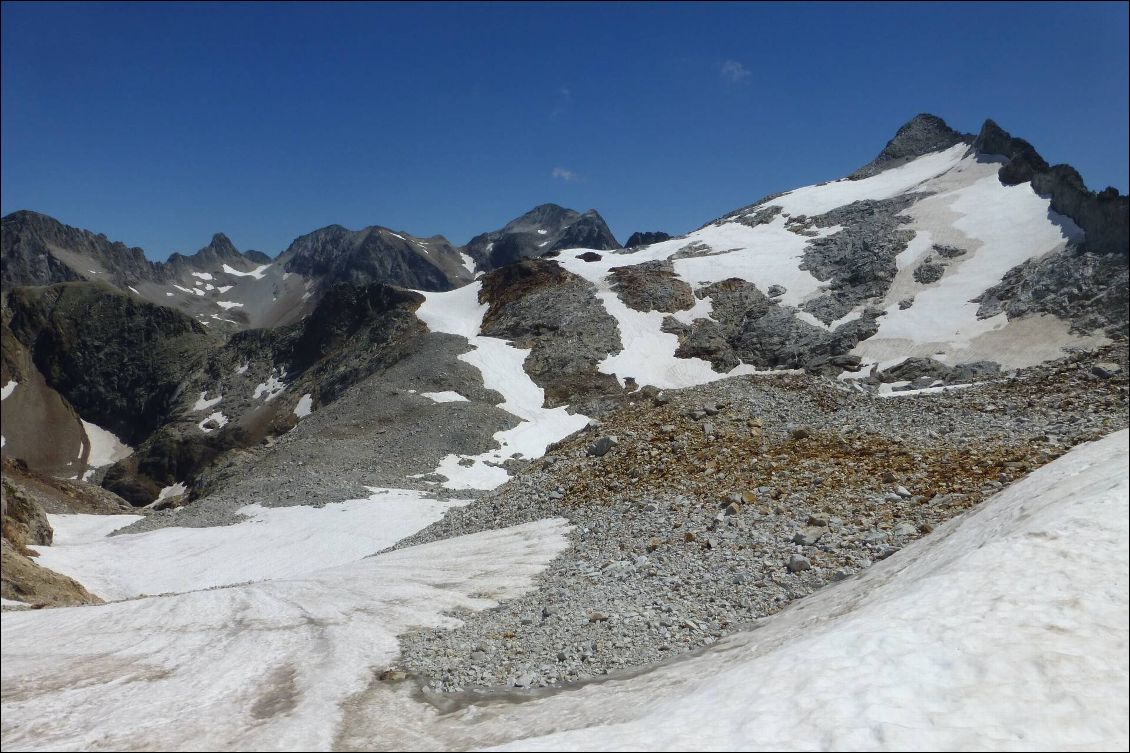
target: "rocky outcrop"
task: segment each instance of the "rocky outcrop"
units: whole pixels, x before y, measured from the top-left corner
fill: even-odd
[[[859,341],[873,335],[878,329],[876,318],[879,312],[869,310],[859,317],[830,331],[800,320],[794,310],[769,299],[753,284],[736,277],[699,289],[695,294],[700,298],[711,297],[713,319],[697,319],[687,326],[670,316],[664,321],[663,330],[680,337],[675,356],[708,360],[716,371],[726,372],[743,363],[765,368],[777,367],[821,369],[828,368],[837,373],[846,368],[853,368],[859,361],[842,359]]]
[[[916,116],[901,127],[874,160],[847,176],[851,181],[869,177],[890,168],[903,164],[923,155],[944,150],[961,143],[972,143],[974,136],[956,131],[948,126],[942,118],[924,113]]]
[[[881,299],[889,289],[898,271],[896,258],[914,236],[913,231],[902,227],[910,221],[899,214],[920,198],[921,194],[905,194],[889,199],[874,201],[857,201],[812,219],[812,223],[818,227],[843,226],[840,231],[830,236],[813,239],[807,244],[800,267],[827,284],[828,292],[804,304],[803,309],[828,324],[844,316],[861,304]]]
[[[662,231],[637,231],[632,234],[624,245],[624,248],[632,248],[649,245],[669,240],[672,236]]]
[[[974,300],[980,304],[977,314],[980,319],[1004,313],[1011,319],[1033,314],[1050,314],[1070,322],[1072,330],[1081,334],[1104,333],[1108,336],[1127,337],[1130,318],[1130,295],[1127,259],[1125,255],[1088,252],[1070,246],[1035,260],[1029,260],[1010,270],[998,284],[988,289]]]
[[[547,259],[525,259],[483,276],[480,301],[489,305],[481,330],[483,335],[511,340],[516,347],[532,349],[523,366],[533,381],[545,390],[545,404],[550,407],[566,404],[580,406],[620,392],[619,385],[613,376],[599,372],[597,366],[608,355],[619,351],[621,347],[617,323],[596,300],[592,284],[560,267],[557,262]]]
[[[552,204],[544,204],[535,208],[509,223],[499,230],[478,235],[467,244],[465,251],[475,260],[478,270],[489,271],[513,263],[521,259],[539,257],[557,251],[575,248],[606,250],[621,248],[600,214],[593,210],[581,213]]]
[[[694,304],[695,298],[690,285],[675,274],[672,264],[668,261],[653,261],[632,266],[614,267],[609,270],[612,280],[612,288],[627,306],[638,311],[660,311],[670,313],[691,308]]]
[[[24,493],[6,474],[0,482],[0,594],[3,598],[37,605],[56,606],[96,603],[101,601],[72,579],[42,567],[33,560],[39,553],[31,547],[50,546],[53,540],[53,531],[42,507],[30,496]],[[10,467],[5,460],[5,472]]]

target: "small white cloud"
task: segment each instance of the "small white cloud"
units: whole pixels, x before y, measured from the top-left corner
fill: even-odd
[[[559,88],[555,103],[550,113],[550,120],[556,120],[569,110],[572,104],[573,99],[571,89],[563,86]]]
[[[551,177],[559,179],[569,182],[575,182],[580,180],[580,176],[573,171],[560,167],[556,167],[552,170]]]
[[[752,73],[741,63],[734,60],[727,60],[721,64],[720,72],[723,78],[733,83],[738,83],[752,76]]]

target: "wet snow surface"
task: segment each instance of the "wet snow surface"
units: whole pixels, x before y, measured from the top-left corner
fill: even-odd
[[[552,520],[446,540],[326,567],[324,550],[293,542],[287,552],[310,551],[306,565],[258,562],[283,542],[245,535],[225,545],[193,541],[215,529],[157,531],[170,539],[148,552],[103,538],[119,521],[85,515],[60,528],[60,548],[107,547],[72,573],[121,561],[118,578],[149,580],[121,587],[123,593],[158,590],[157,577],[189,578],[197,588],[217,581],[206,561],[234,578],[253,579],[261,565],[272,580],[93,607],[3,613],[3,738],[5,749],[116,748],[269,749],[500,747],[513,750],[846,749],[1119,749],[1127,746],[1128,530],[1127,431],[1076,449],[849,581],[828,588],[691,658],[565,692],[511,693],[494,702],[488,695],[442,711],[405,687],[374,680],[396,657],[395,635],[414,626],[454,624],[441,613],[460,607],[479,609],[529,588],[530,578],[565,545],[563,522]],[[301,522],[267,515],[247,524],[348,542],[361,527],[352,519],[334,528],[329,519],[353,514],[331,505],[319,510],[288,508],[271,512],[326,516]],[[134,575],[130,564],[144,563],[158,572]]]

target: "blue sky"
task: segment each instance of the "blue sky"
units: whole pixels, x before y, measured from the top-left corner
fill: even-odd
[[[217,231],[225,231],[240,248],[279,253],[295,236],[335,222],[354,228],[376,223],[420,235],[443,234],[459,244],[543,202],[600,211],[622,242],[634,230],[686,231],[766,194],[843,175],[872,158],[901,124],[920,111],[934,112],[962,131],[976,131],[987,116],[1033,143],[1048,161],[1073,163],[1093,189],[1113,184],[1126,193],[1128,180],[1128,4],[1018,4],[470,4],[37,4],[5,2],[2,11],[2,213],[28,208],[146,249],[151,259],[198,249]]]

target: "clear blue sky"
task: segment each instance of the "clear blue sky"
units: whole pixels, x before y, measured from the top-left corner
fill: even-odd
[[[239,248],[278,254],[297,235],[335,222],[354,228],[376,223],[420,235],[443,234],[460,244],[544,201],[601,212],[622,242],[635,229],[685,232],[765,194],[841,176],[872,158],[901,124],[920,111],[934,112],[962,131],[976,131],[987,116],[1033,143],[1049,161],[1075,164],[1091,188],[1128,185],[1128,4],[622,4],[374,5],[348,4],[8,4],[2,8],[2,213],[28,208],[145,248],[152,259],[198,249],[218,230],[228,233]]]

